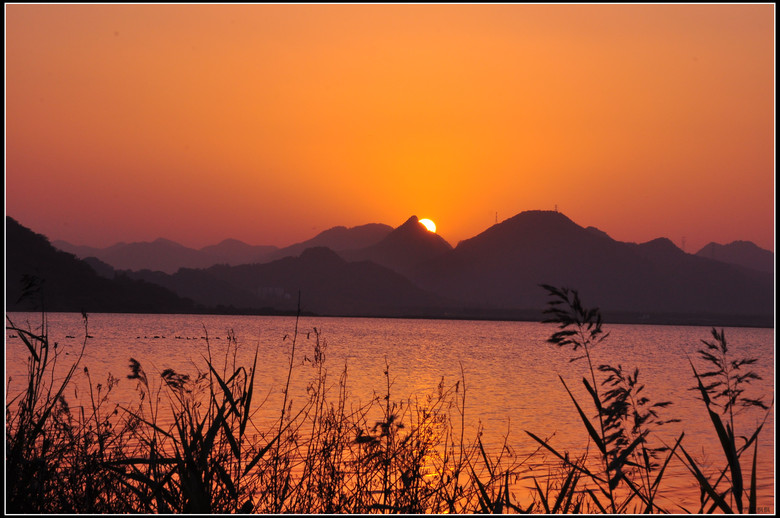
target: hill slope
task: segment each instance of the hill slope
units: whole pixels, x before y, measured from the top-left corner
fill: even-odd
[[[436,293],[482,307],[507,308],[542,308],[546,302],[545,293],[537,285],[544,283],[578,289],[591,303],[609,311],[622,312],[731,315],[761,315],[767,318],[773,314],[773,276],[686,254],[667,239],[661,239],[638,245],[613,240],[608,235],[581,227],[562,214],[551,211],[527,211],[495,225],[473,238],[463,241],[451,252],[427,263],[413,278],[420,286]]]
[[[99,276],[92,267],[70,254],[55,249],[45,237],[26,228],[10,217],[6,217],[6,309],[10,311],[41,310],[41,301],[46,311],[128,312],[161,312],[170,313],[191,311],[195,308],[192,301],[182,299],[168,290],[156,285],[130,279],[124,276],[118,276],[112,279]]]
[[[207,269],[182,269],[172,275],[146,271],[129,274],[135,277],[158,283],[198,302],[249,308],[271,308],[281,311],[296,310],[298,293],[302,293],[302,311],[328,315],[394,316],[401,315],[426,315],[442,304],[441,299],[416,287],[407,279],[388,269],[370,262],[347,262],[330,249],[318,247],[305,250],[299,257],[288,257],[268,263],[232,266],[216,265]]]
[[[163,238],[159,238],[152,242],[118,243],[106,248],[100,248],[73,245],[64,241],[53,241],[53,245],[80,258],[94,257],[118,270],[127,270],[138,271],[143,269],[173,273],[180,268],[203,268],[222,263],[232,265],[266,261],[268,255],[276,251],[276,246],[253,246],[234,239],[226,239],[216,245],[207,246],[197,250]]]
[[[269,255],[269,260],[279,259],[292,256],[297,257],[307,248],[325,247],[337,252],[364,248],[380,241],[388,235],[393,229],[388,225],[373,223],[349,228],[342,226],[333,227],[320,233],[313,238],[281,249]]]
[[[729,244],[723,245],[712,242],[701,249],[695,255],[704,258],[713,259],[725,263],[738,265],[767,273],[774,273],[774,254],[770,251],[761,248],[749,241],[735,241]]]
[[[370,246],[357,250],[342,252],[342,256],[350,260],[367,260],[386,267],[406,276],[413,276],[420,264],[434,259],[452,250],[451,245],[438,235],[427,230],[418,220],[417,216],[411,216],[406,222],[394,229],[380,241]]]

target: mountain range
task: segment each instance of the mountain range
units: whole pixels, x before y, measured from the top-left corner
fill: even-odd
[[[175,254],[147,255],[144,265],[164,264],[167,269],[150,267],[130,271],[120,261],[122,247],[140,251],[139,244],[120,244],[108,249],[81,249],[79,253],[93,255],[86,261],[104,277],[141,281],[161,287],[198,306],[255,312],[294,310],[300,291],[304,310],[320,314],[382,316],[421,316],[459,318],[539,318],[547,300],[540,283],[577,288],[588,305],[600,307],[611,320],[656,323],[698,323],[704,325],[774,325],[774,253],[741,242],[716,248],[709,245],[696,254],[686,254],[665,237],[639,244],[616,241],[595,227],[581,227],[558,211],[525,211],[453,246],[437,235],[426,230],[413,216],[396,228],[378,224],[329,229],[310,240],[284,249],[252,246],[232,240],[196,251],[163,239],[148,244]],[[199,257],[203,266],[186,266]]]
[[[425,264],[414,279],[421,287],[444,296],[488,307],[538,308],[544,305],[546,294],[537,288],[540,283],[577,288],[589,302],[611,313],[622,312],[642,315],[667,314],[730,315],[770,315],[773,311],[773,275],[685,253],[665,237],[641,244],[618,242],[599,230],[580,227],[563,214],[553,211],[527,211],[497,224],[475,237],[461,242],[453,251]]]
[[[368,224],[351,228],[340,226],[329,229],[306,241],[283,248],[267,245],[251,245],[235,239],[226,239],[217,244],[196,249],[162,238],[149,242],[120,243],[104,248],[76,245],[60,240],[53,241],[52,245],[81,259],[94,257],[118,270],[151,270],[174,274],[180,268],[205,268],[218,264],[236,265],[268,262],[290,256],[298,256],[307,248],[323,246],[339,251],[363,248],[378,242],[392,231],[392,227],[382,224]]]
[[[222,263],[233,265],[264,261],[267,256],[278,250],[276,246],[254,246],[235,239],[227,239],[217,244],[197,249],[190,248],[170,240],[159,238],[152,242],[118,243],[106,248],[98,248],[80,245],[73,245],[65,241],[57,240],[51,244],[61,250],[72,254],[81,259],[92,257],[96,258],[116,269],[125,270],[137,270],[148,269],[174,273],[180,268],[205,268],[212,265]]]
[[[198,310],[195,304],[158,285],[131,279],[121,274],[115,275],[110,279],[98,275],[90,265],[68,253],[54,249],[45,236],[33,232],[11,218],[6,217],[6,281],[5,285],[6,311],[44,310],[49,311],[123,312],[147,313],[152,312],[189,313]]]

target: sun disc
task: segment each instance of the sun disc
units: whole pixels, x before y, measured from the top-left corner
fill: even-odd
[[[427,230],[433,233],[437,232],[436,231],[436,226],[435,224],[432,220],[428,219],[420,219],[419,222],[420,223],[424,226],[425,226]]]

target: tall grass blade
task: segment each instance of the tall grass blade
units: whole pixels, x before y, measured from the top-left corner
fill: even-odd
[[[571,469],[568,474],[563,485],[560,490],[553,507],[551,513],[556,514],[560,508],[563,502],[569,491],[569,487],[576,471],[577,470]],[[572,487],[573,492],[574,487]]]
[[[221,464],[218,461],[215,465],[215,468],[220,479],[224,483],[228,490],[232,499],[238,499],[238,493],[236,489],[232,479]]]
[[[661,480],[670,461],[677,449],[679,447],[684,436],[684,431],[679,437],[669,454],[666,458],[650,488],[650,493],[648,507],[646,513],[652,512],[653,502],[657,493]]]
[[[548,495],[543,492],[537,481],[534,476],[533,481],[536,489],[539,495],[541,503],[544,508],[546,514],[550,514],[550,508],[548,502]]]
[[[473,467],[474,466],[469,465],[472,473],[473,479],[477,483],[479,491],[479,500],[482,510],[484,514],[495,514],[494,506],[487,492],[485,487],[477,475]]]
[[[607,469],[610,471],[615,470],[619,471],[615,478],[620,478],[623,465],[625,464],[629,456],[633,451],[645,438],[648,432],[646,431],[641,434],[627,447],[616,457],[611,461]]]
[[[489,461],[482,442],[480,437],[478,439],[478,445],[484,462],[487,468],[491,478],[491,480],[496,477]]]
[[[758,441],[756,441],[754,447],[752,466],[751,477],[751,482],[749,495],[749,499],[748,514],[755,514],[757,509],[757,487],[756,479],[757,459],[757,455]]]
[[[240,461],[241,459],[240,449],[231,429],[227,422],[223,418],[222,423],[223,433],[229,444],[232,452],[236,461]]]
[[[563,379],[559,374],[559,379],[560,379],[573,402],[589,434],[603,455],[607,455],[607,450],[605,445],[599,434],[590,422],[571,392]]]
[[[703,398],[711,420],[714,426],[723,450],[728,462],[732,477],[732,492],[739,512],[742,513],[742,504],[743,480],[739,458],[737,454],[734,435],[730,427],[724,427],[723,423],[719,415],[711,409],[711,403],[705,387],[693,364],[689,360],[698,384],[699,390]]]
[[[35,348],[25,335],[28,335],[36,341],[43,342],[45,341],[43,337],[34,334],[26,330],[18,328],[14,326],[7,326],[7,330],[16,331],[18,335],[22,340],[25,344],[36,362],[40,362],[40,358]]]
[[[526,430],[527,434],[541,445],[552,453],[567,465],[573,467],[598,482],[605,482],[604,479],[595,474],[592,473],[584,467],[572,462],[566,457],[562,455],[558,452],[544,440],[532,433]]]
[[[757,438],[765,423],[767,416],[768,418],[768,413],[764,418],[764,420],[757,428],[746,442],[745,445],[740,448],[739,452],[740,454],[746,450],[753,442],[757,440]]]
[[[595,389],[591,387],[590,382],[588,382],[587,378],[583,377],[582,379],[583,383],[588,391],[592,397],[597,410],[600,414],[603,413],[603,408],[601,402]]]
[[[568,493],[567,499],[564,505],[563,509],[563,513],[568,514],[570,505],[575,494],[575,490],[580,477],[579,474],[575,474],[572,485]],[[575,509],[574,513],[576,514],[577,512]],[[579,502],[577,506],[579,506]]]
[[[212,373],[216,378],[222,390],[224,395],[227,400],[231,405],[231,409],[238,417],[240,414],[237,404],[234,399],[231,391],[227,385],[222,379],[212,365],[209,361],[208,365]]]
[[[503,506],[507,508],[507,509],[511,509],[520,514],[527,514],[530,510],[530,506],[528,511],[521,508],[515,504],[511,503],[509,489],[509,481],[510,473],[508,470],[505,474],[504,497]],[[532,502],[531,506],[534,504]]]
[[[205,467],[208,456],[212,451],[217,434],[222,425],[224,418],[225,407],[226,403],[224,403],[218,410],[216,415],[209,428],[201,446],[197,465]]]
[[[723,497],[716,492],[707,479],[701,472],[692,457],[687,452],[682,445],[679,446],[680,450],[685,456],[689,463],[688,467],[699,483],[700,487],[713,501],[716,506],[721,508],[726,514],[735,514]]]
[[[600,502],[596,496],[590,488],[585,488],[586,492],[588,493],[592,500],[603,514],[607,514],[607,510],[605,508]]]
[[[641,488],[634,483],[629,477],[624,477],[622,478],[631,491],[631,493],[628,498],[621,503],[620,508],[620,512],[626,510],[633,499],[637,497],[647,506],[649,502],[648,498],[641,493]]]
[[[249,419],[254,388],[254,383],[256,372],[256,365],[259,346],[256,349],[251,372],[249,386],[246,392],[245,411],[239,426],[239,437],[243,436]]]

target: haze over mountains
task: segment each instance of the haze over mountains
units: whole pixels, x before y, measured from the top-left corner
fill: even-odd
[[[547,301],[541,283],[577,288],[588,305],[601,307],[608,319],[654,323],[671,322],[722,325],[774,325],[774,254],[740,242],[717,249],[709,245],[696,254],[686,254],[665,237],[641,244],[618,242],[596,228],[580,226],[556,211],[524,211],[453,247],[439,236],[426,230],[413,216],[397,228],[377,224],[329,229],[308,241],[284,249],[250,246],[232,239],[197,251],[163,240],[144,244],[116,245],[103,250],[81,248],[78,253],[96,256],[88,261],[107,278],[117,274],[112,268],[143,259],[140,250],[149,253],[140,264],[164,266],[118,272],[121,276],[159,285],[201,306],[260,311],[292,311],[301,291],[303,309],[321,314],[384,316],[419,316],[473,318],[538,318]],[[162,256],[154,256],[153,250],[162,250]],[[138,254],[120,253],[123,248]]]
[[[95,257],[119,270],[135,270],[148,269],[174,273],[180,268],[202,268],[221,263],[233,265],[263,261],[270,254],[278,250],[276,246],[255,246],[233,239],[227,239],[217,244],[204,247],[200,249],[193,249],[163,238],[159,238],[152,242],[118,243],[106,248],[96,248],[87,246],[73,245],[64,241],[53,241],[52,245],[61,250],[72,254],[81,259]]]
[[[150,270],[174,273],[180,268],[205,268],[217,264],[237,265],[268,262],[290,256],[298,256],[307,248],[323,246],[339,251],[363,248],[378,242],[393,230],[391,226],[380,224],[368,224],[351,228],[340,226],[332,228],[322,232],[313,238],[281,249],[275,246],[250,245],[235,239],[226,239],[219,243],[198,249],[189,248],[169,240],[160,238],[152,242],[118,243],[106,248],[98,248],[73,244],[59,240],[51,242],[55,247],[83,259],[94,257],[118,270]]]

